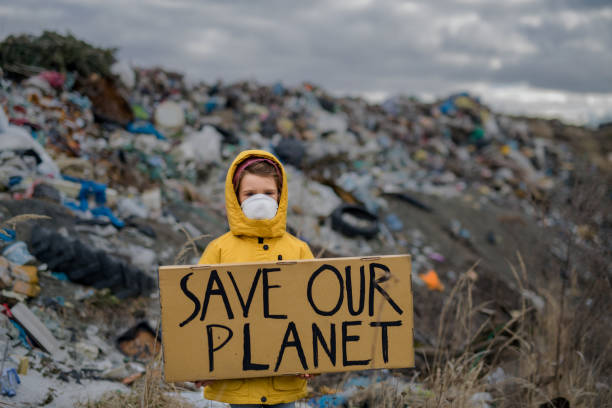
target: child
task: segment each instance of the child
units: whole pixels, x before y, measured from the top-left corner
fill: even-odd
[[[261,262],[284,260],[312,259],[313,255],[307,244],[286,232],[286,217],[288,202],[287,178],[282,165],[272,154],[261,150],[248,150],[239,154],[228,170],[225,185],[225,200],[230,231],[209,243],[198,264]],[[195,385],[206,385],[205,392],[206,398],[232,404],[232,408],[247,404],[251,407],[264,405],[287,408],[295,406],[293,402],[306,396],[306,379],[309,375],[300,376],[284,376],[212,381],[198,381]]]

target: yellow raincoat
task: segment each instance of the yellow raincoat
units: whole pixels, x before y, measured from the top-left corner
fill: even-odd
[[[226,177],[225,188],[226,208],[230,231],[209,243],[200,259],[198,264],[235,263],[286,260],[312,259],[313,255],[307,244],[286,232],[286,218],[288,203],[288,195],[286,175],[281,163],[270,153],[259,150],[248,150],[239,154],[231,165]],[[249,220],[243,213],[234,190],[232,179],[238,164],[252,156],[264,157],[275,161],[282,173],[282,187],[277,215],[269,220]],[[278,376],[247,379],[227,380],[219,380],[205,388],[205,398],[233,404],[277,404],[295,401],[306,396],[306,381],[296,376]]]

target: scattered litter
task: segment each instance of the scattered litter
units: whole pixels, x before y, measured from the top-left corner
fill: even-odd
[[[86,285],[92,285],[96,288],[110,288],[119,299],[123,298],[148,293],[155,287],[155,282],[151,277],[135,267],[104,252],[93,248],[77,240],[66,238],[60,234],[44,228],[34,228],[32,236],[32,247],[37,259],[47,263],[49,268],[62,270],[66,274],[70,281]]]
[[[36,259],[29,253],[26,243],[22,241],[17,241],[4,248],[2,255],[11,262],[18,265],[24,265],[30,263]]]
[[[0,239],[5,242],[12,242],[16,237],[16,232],[12,229],[7,228],[3,228],[1,229],[0,230]]]
[[[438,291],[444,291],[444,286],[441,282],[435,270],[431,269],[426,273],[418,275],[425,283],[428,289]]]
[[[161,345],[160,340],[156,335],[155,331],[145,322],[141,322],[124,333],[117,339],[117,344],[122,353],[130,357],[140,360],[148,360],[158,353]]]
[[[378,217],[363,207],[352,205],[342,205],[335,209],[331,216],[333,229],[349,237],[362,236],[367,239],[373,238],[379,230]]]
[[[154,113],[155,123],[165,133],[171,135],[180,131],[183,127],[185,123],[185,116],[183,110],[180,105],[172,101],[164,101],[157,106]]]
[[[507,380],[507,376],[505,372],[502,367],[497,367],[496,369],[489,374],[488,374],[486,378],[488,383],[493,385],[500,384]]]
[[[34,283],[28,283],[20,280],[16,280],[13,286],[13,291],[17,293],[23,294],[29,297],[34,297],[38,296],[41,290],[40,286]]]
[[[65,273],[61,272],[52,272],[51,275],[56,279],[60,281],[68,281],[69,279],[67,275]]]
[[[471,405],[470,406],[474,408],[490,408],[493,398],[491,394],[486,392],[480,392],[472,395],[469,401]]]
[[[542,297],[527,289],[523,289],[521,293],[523,297],[529,300],[538,311],[543,311],[546,303],[545,301]]]
[[[99,354],[99,350],[97,346],[82,341],[75,343],[75,349],[77,353],[81,355],[90,360],[95,360]]]
[[[29,358],[24,356],[20,359],[18,367],[18,374],[21,375],[26,375],[28,371],[29,367]]]
[[[40,320],[36,317],[24,303],[19,303],[11,308],[11,312],[15,319],[36,341],[46,351],[55,359],[60,361],[65,359],[66,355],[64,351],[60,349],[60,344],[56,339]]]
[[[433,209],[415,198],[405,193],[387,193],[390,195],[396,197],[409,204],[417,208],[427,212],[433,212]]]
[[[79,301],[87,299],[91,297],[95,294],[95,290],[91,288],[87,289],[79,287],[76,290],[74,297],[76,301]]]
[[[445,261],[445,257],[442,255],[436,252],[432,252],[428,254],[428,257],[433,260],[440,263]]]
[[[0,386],[2,395],[10,397],[14,397],[17,393],[17,387],[21,382],[21,381],[17,372],[14,368],[9,369],[4,369],[1,373],[0,382]]]
[[[385,218],[385,222],[392,231],[400,231],[402,230],[404,226],[401,220],[397,215],[393,214],[388,214]]]

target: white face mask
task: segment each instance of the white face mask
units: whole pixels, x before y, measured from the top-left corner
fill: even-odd
[[[241,207],[243,212],[247,218],[256,220],[271,219],[276,215],[278,207],[276,200],[264,194],[256,194],[242,201]]]

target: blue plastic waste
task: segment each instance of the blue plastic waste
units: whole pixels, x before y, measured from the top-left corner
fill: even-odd
[[[14,241],[16,237],[16,233],[15,230],[7,228],[4,228],[0,229],[0,239],[5,242],[10,242]]]
[[[61,272],[51,272],[51,275],[58,280],[63,281],[68,281],[69,279],[67,275],[65,273]]]
[[[206,113],[208,114],[219,108],[220,104],[219,99],[215,96],[213,96],[208,99],[204,105]]]
[[[284,87],[282,83],[280,82],[278,82],[273,85],[272,90],[273,94],[277,96],[282,96],[284,92]]]
[[[87,210],[88,206],[88,199],[90,194],[93,194],[95,199],[96,204],[102,205],[106,203],[106,185],[102,183],[98,183],[93,181],[89,181],[69,176],[63,175],[64,179],[72,182],[81,183],[81,189],[78,196],[78,200],[80,201],[80,207],[75,208],[83,211]]]
[[[517,150],[519,149],[519,145],[517,141],[513,140],[508,140],[507,143],[508,147],[509,145],[511,149],[516,151]]]
[[[147,158],[147,163],[155,167],[163,167],[165,164],[166,163],[164,159],[160,156],[151,156]]]
[[[446,115],[453,114],[456,112],[456,107],[453,100],[452,99],[448,99],[438,107],[441,113]]]
[[[166,140],[166,138],[161,132],[156,129],[152,123],[145,121],[140,120],[131,122],[126,126],[126,130],[132,133],[139,134],[150,134],[156,136],[157,139],[162,140]]]
[[[379,376],[372,378],[368,376],[355,376],[349,378],[345,383],[344,388],[347,389],[353,387],[367,387],[373,383],[379,382],[383,379]]]
[[[31,350],[32,346],[30,341],[25,330],[19,323],[14,320],[10,320],[13,325],[19,332],[19,339],[24,347],[29,350]]]
[[[20,184],[23,179],[23,177],[21,176],[11,176],[10,178],[9,176],[9,181],[8,186],[10,187]]]
[[[471,235],[470,231],[464,228],[459,231],[459,236],[465,239],[470,239]]]
[[[108,217],[111,222],[115,227],[120,228],[124,227],[125,223],[114,215],[110,209],[106,205],[106,185],[92,181],[83,180],[68,176],[63,176],[64,179],[74,182],[81,183],[81,189],[78,195],[78,204],[70,202],[66,202],[65,205],[73,210],[85,212],[89,210],[89,195],[93,195],[97,206],[96,208],[90,209],[91,214],[95,216],[103,216]]]
[[[114,226],[118,228],[122,228],[125,226],[125,222],[119,219],[113,214],[111,209],[105,206],[99,206],[99,207],[92,209],[91,212],[94,216],[104,216],[108,217],[111,222]]]
[[[80,95],[79,93],[73,92],[68,94],[68,101],[72,103],[77,106],[83,111],[87,110],[91,108],[92,104],[88,97]]]
[[[395,214],[388,214],[385,218],[385,222],[391,231],[401,231],[403,228],[403,223],[399,217]]]
[[[348,403],[348,399],[344,396],[340,395],[325,395],[320,397],[311,399],[309,403],[318,408],[325,408],[340,407],[345,405]]]
[[[5,369],[0,378],[0,386],[2,394],[9,397],[12,397],[16,395],[16,386],[20,384],[20,379],[17,372],[15,368]]]
[[[11,244],[4,249],[2,255],[11,262],[18,265],[23,265],[35,259],[29,252],[26,243],[22,241],[18,241]]]

